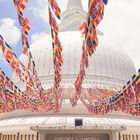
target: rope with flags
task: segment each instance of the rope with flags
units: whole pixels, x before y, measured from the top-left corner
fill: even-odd
[[[64,98],[60,97],[60,100],[59,98],[58,102],[57,106],[55,106],[54,101],[52,95],[53,91],[50,90],[50,93],[48,90],[46,94],[47,95],[46,99],[47,97],[48,104],[44,105],[41,100],[37,99],[37,97],[35,95],[35,90],[32,94],[28,94],[27,91],[24,92],[19,89],[10,79],[10,78],[4,75],[6,74],[2,71],[0,71],[0,100],[0,112],[10,112],[16,110],[28,110],[34,112],[45,112],[50,111],[52,110],[56,112],[56,108],[59,112],[62,104],[62,99]],[[62,93],[62,89],[60,92]]]
[[[19,23],[21,27],[22,37],[23,52],[25,54],[27,54],[27,52],[29,48],[28,41],[28,34],[30,30],[31,27],[30,26],[28,18],[24,16],[24,11],[26,7],[26,5],[28,2],[28,0],[13,0],[15,6],[17,11]]]
[[[55,18],[56,16],[57,20],[60,20],[60,17],[61,11],[56,1],[57,0],[48,0],[48,4],[49,18],[49,22],[51,30],[52,41],[53,55],[54,71],[54,86],[53,91],[55,95],[54,106],[53,108],[54,112],[58,112],[60,108],[58,107],[59,103],[58,103],[61,96],[61,92],[60,83],[62,79],[61,72],[61,67],[63,63],[62,52],[62,46],[60,40],[58,36],[59,28],[58,30],[58,25],[56,20]],[[63,100],[60,100],[60,105],[62,101]]]
[[[0,93],[2,94],[0,94],[2,98],[1,98],[3,102],[3,103],[7,103],[12,105],[10,107],[8,106],[9,107],[9,111],[20,110],[31,110],[31,105],[35,105],[35,102],[39,104],[42,104],[41,101],[40,101],[36,98],[35,94],[30,95],[25,92],[21,91],[18,87],[18,86],[15,85],[14,82],[11,81],[9,77],[8,78],[2,70],[0,72]],[[5,112],[7,108],[3,108],[1,109],[0,107],[0,112]],[[34,98],[34,103],[33,101]],[[2,105],[4,106],[4,104]]]
[[[43,94],[42,93],[44,90],[41,85],[41,83],[38,77],[38,76],[34,60],[33,59],[32,53],[31,53],[28,41],[28,35],[31,28],[28,18],[24,16],[24,12],[26,7],[26,5],[28,2],[28,0],[13,0],[15,6],[17,10],[18,17],[20,26],[21,26],[22,37],[23,53],[24,55],[25,53],[28,57],[29,61],[27,65],[27,68],[31,71],[34,78],[35,78],[36,88],[39,90],[40,94],[40,98],[44,99],[43,98]]]
[[[13,51],[11,47],[7,44],[1,35],[0,36],[0,49],[2,50],[2,54],[3,53],[6,60],[10,65],[12,69],[13,73],[14,71],[20,79],[20,81],[24,82],[26,85],[26,90],[27,94],[28,92],[29,87],[31,91],[31,88],[33,92],[34,90],[37,95],[35,96],[38,96],[38,90],[36,88],[35,83],[36,85],[35,81],[36,79],[31,75],[29,71],[22,62],[21,62]]]
[[[12,69],[19,77],[22,82],[26,82],[26,94],[29,95],[34,95],[35,97],[36,98],[31,100],[32,102],[33,103],[38,102],[34,99],[41,99],[46,105],[47,106],[43,108],[39,106],[40,110],[38,110],[36,106],[34,110],[38,111],[46,111],[53,110],[56,112],[58,112],[60,110],[63,98],[61,97],[62,89],[57,89],[59,86],[59,80],[56,84],[55,87],[56,89],[51,92],[54,92],[50,94],[52,94],[55,93],[56,97],[55,101],[54,101],[50,98],[51,101],[48,101],[47,93],[45,93],[42,89],[40,81],[39,81],[35,67],[35,64],[32,58],[31,51],[30,53],[28,41],[27,36],[28,38],[28,33],[26,29],[29,29],[30,31],[28,18],[24,17],[23,13],[25,9],[25,4],[29,1],[25,0],[14,0],[14,3],[17,9],[18,16],[20,25],[21,25],[22,31],[22,43],[24,47],[23,52],[23,53],[28,55],[29,59],[29,62],[28,67],[31,61],[33,65],[33,69],[32,70],[22,64],[22,63],[17,57],[10,46],[6,43],[2,36],[0,36],[0,47],[7,61],[10,65]],[[54,40],[54,44],[57,45],[57,62],[60,66],[63,62],[62,61],[62,57],[61,53],[62,51],[62,47],[58,38],[57,34],[56,33],[58,32],[53,32],[55,33],[54,35],[55,39]],[[57,67],[58,72],[57,76],[58,76],[60,69],[59,71],[59,67]],[[30,69],[33,73],[33,75],[30,74]],[[57,17],[59,18],[60,16],[58,13]],[[43,94],[39,96],[38,95],[39,93]],[[52,9],[56,8],[55,7],[54,8],[52,4]],[[60,76],[55,79],[58,80],[58,79]],[[9,92],[7,93],[11,93],[13,92]]]
[[[96,105],[94,105],[86,101],[88,100],[84,99],[86,98],[80,97],[80,99],[90,113],[92,113],[96,115],[103,115],[109,112],[118,111],[119,111],[131,114],[131,115],[140,116],[140,83],[140,69],[139,69],[137,77],[135,74],[132,78],[132,83],[130,80],[126,83],[128,84],[124,86],[123,87],[122,91],[120,91],[115,95],[111,97],[104,102],[96,102]]]
[[[57,103],[56,108],[56,112],[58,112],[60,108],[61,107],[59,107],[62,101],[61,96],[62,91],[61,89],[57,90],[57,92],[53,90],[52,93],[56,93],[55,94],[57,98],[57,102],[53,102],[53,99],[52,101],[48,101],[47,93],[44,91],[42,91],[42,95],[43,99],[41,97],[40,99],[40,94],[38,93],[40,93],[37,89],[35,85],[36,84],[35,82],[35,78],[31,75],[29,71],[22,63],[17,57],[10,46],[6,43],[2,36],[0,36],[0,48],[2,51],[5,57],[5,58],[10,65],[12,69],[18,76],[22,82],[26,83],[26,91],[25,91],[27,95],[30,95],[34,97],[35,98],[34,101],[39,100],[42,101],[42,102],[44,106],[40,109],[46,111],[47,111],[51,110],[54,105],[54,103]],[[37,112],[37,108],[35,108],[36,110]],[[54,111],[54,106],[53,108]],[[39,109],[38,111],[40,112]]]
[[[81,93],[82,85],[83,81],[85,77],[85,68],[89,67],[88,66],[88,60],[89,56],[92,56],[95,51],[98,44],[98,40],[96,28],[103,18],[104,12],[104,4],[107,4],[107,0],[89,0],[88,9],[87,17],[86,20],[86,24],[85,22],[81,25],[80,30],[84,31],[81,33],[86,36],[83,42],[82,51],[82,55],[80,67],[80,71],[78,76],[75,82],[75,87],[76,91],[75,96],[71,98],[72,107],[73,105],[74,107],[77,103],[78,98],[79,99]]]
[[[60,87],[60,83],[62,79],[61,74],[61,67],[63,63],[62,52],[62,46],[60,40],[58,36],[58,25],[56,20],[55,17],[60,20],[60,17],[61,11],[56,1],[57,0],[48,0],[48,4],[49,16],[49,21],[51,29],[52,40],[53,54],[54,70],[54,82],[55,80],[54,88],[56,89]],[[51,11],[52,9],[53,13]],[[53,14],[54,12],[54,16]]]
[[[33,96],[29,96],[26,92],[22,92],[10,79],[10,78],[4,75],[6,74],[2,71],[0,71],[0,100],[0,112],[8,112],[16,110],[28,110],[34,112],[46,112],[51,110],[56,111],[56,107],[57,109],[57,111],[59,111],[61,107],[62,103],[62,98],[60,98],[60,99],[57,106],[55,106],[54,101],[53,103],[53,98],[49,94],[49,96],[51,103],[45,106],[42,103],[42,101],[37,99],[37,98]],[[51,90],[50,94],[51,94],[53,93]],[[5,104],[8,104],[8,106],[5,106]],[[61,91],[62,93],[62,90]]]

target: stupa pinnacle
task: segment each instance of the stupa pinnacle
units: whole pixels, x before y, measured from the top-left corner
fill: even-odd
[[[59,26],[60,31],[78,31],[80,26],[81,26],[84,21],[85,21],[86,13],[83,9],[81,0],[68,0],[67,8],[62,14],[61,20],[61,24]]]
[[[67,9],[69,9],[76,8],[83,9],[81,0],[68,0]]]

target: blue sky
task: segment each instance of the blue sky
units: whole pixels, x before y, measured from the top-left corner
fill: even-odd
[[[139,42],[140,26],[140,7],[139,9],[140,1],[138,0],[109,0],[109,2],[105,9],[105,14],[104,19],[101,23],[99,27],[99,28],[103,33],[104,31],[105,36],[109,38],[114,42],[125,49],[132,59],[137,69],[140,67],[140,54],[139,56],[140,48]],[[17,19],[17,15],[16,10],[13,3],[13,0],[0,0],[0,34],[1,34],[5,37],[7,42],[10,44],[14,51],[19,57],[21,52],[22,47],[21,43],[20,28]],[[48,20],[47,5],[47,0],[29,0],[26,11],[25,10],[25,15],[29,18],[31,26],[31,31],[29,35],[29,41],[31,45],[33,43],[31,38],[35,37],[35,35],[38,35],[44,32],[48,32],[49,30]],[[11,68],[10,68],[8,63],[4,60],[2,56],[1,55],[0,62],[0,68],[5,71],[8,76],[11,76]],[[59,3],[62,10],[62,12],[66,9],[67,1],[69,0],[58,0]],[[87,4],[88,0],[82,0],[83,4],[84,10],[87,10]]]

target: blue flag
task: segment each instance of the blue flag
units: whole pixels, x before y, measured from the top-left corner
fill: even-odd
[[[103,2],[106,6],[108,2],[108,0],[103,0]]]

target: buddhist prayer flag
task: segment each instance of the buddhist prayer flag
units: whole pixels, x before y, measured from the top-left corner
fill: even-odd
[[[5,49],[4,49],[5,51],[3,52],[7,61],[10,65],[13,71],[16,72],[19,77],[22,81],[26,81],[30,78],[31,79],[33,78],[27,69],[21,62],[14,53],[11,47],[3,40],[3,46],[5,43]],[[31,81],[35,83],[35,80],[33,80]]]
[[[86,23],[85,22],[79,27],[81,28],[79,28],[82,33],[82,36],[84,36],[86,32]]]
[[[17,59],[13,58],[10,63],[11,67],[13,70],[14,71],[16,71],[14,70],[20,66],[20,63]]]
[[[5,56],[6,60],[10,63],[13,57],[13,53],[11,48],[8,46],[5,52]]]
[[[74,101],[78,100],[77,96],[78,97],[80,97],[82,85],[85,75],[85,67],[89,66],[88,65],[88,56],[93,56],[91,55],[95,52],[96,48],[98,45],[97,29],[96,29],[98,25],[101,21],[103,17],[104,13],[104,2],[101,0],[89,0],[88,7],[88,11],[86,21],[86,23],[83,23],[80,28],[81,31],[82,29],[82,35],[85,34],[85,40],[83,42],[82,51],[82,56],[81,60],[80,69],[79,75],[78,75],[76,80],[75,83],[76,94],[73,100]]]
[[[49,3],[55,15],[59,20],[60,18],[61,11],[56,1],[57,0],[48,0]]]
[[[3,38],[0,34],[0,48],[4,54],[5,48],[3,44]]]
[[[106,6],[108,2],[108,0],[103,0],[103,2]]]
[[[104,8],[104,4],[103,4],[102,0],[89,0],[89,7],[88,11],[87,20],[86,35],[85,37],[87,50],[90,56],[94,53],[95,50],[97,45],[98,45],[98,40],[96,30],[96,28],[102,19],[103,17]]]
[[[34,84],[36,89],[40,92],[40,95],[42,91],[43,93],[43,87],[42,89],[41,82],[39,80],[35,66],[35,65],[30,49],[28,42],[28,34],[30,30],[30,24],[28,18],[24,15],[24,11],[26,7],[26,5],[28,1],[29,0],[14,0],[14,3],[17,10],[18,20],[19,18],[19,23],[21,27],[22,37],[23,53],[24,55],[25,53],[28,57],[28,62],[27,67],[26,67],[22,65],[22,69],[23,68],[25,72],[26,70],[28,74],[22,73],[22,76],[20,74],[20,80],[21,79],[22,79],[21,77],[24,77],[22,78],[26,80],[25,81],[30,77],[31,79],[31,77],[35,80],[33,80],[35,84]],[[16,73],[21,73],[21,72],[18,67],[16,70],[17,71],[19,71]],[[33,76],[31,76],[30,72],[32,72]],[[14,63],[15,65],[15,60],[12,64]]]
[[[3,86],[4,84],[4,79],[5,75],[3,71],[0,71],[0,86]]]
[[[49,21],[50,25],[55,33],[57,34],[58,32],[58,26],[56,21],[55,18],[51,12],[51,9],[49,7]]]
[[[53,54],[54,71],[54,78],[55,84],[54,82],[54,87],[56,90],[60,87],[60,83],[62,79],[61,76],[61,67],[63,62],[62,53],[62,46],[60,41],[58,37],[58,25],[56,20],[54,16],[53,15],[54,12],[54,14],[59,20],[60,18],[60,12],[61,12],[59,7],[56,1],[54,0],[50,0],[48,1],[49,3],[48,9],[49,11],[49,21],[51,29],[52,42]],[[53,12],[53,13],[52,14],[51,9]]]

